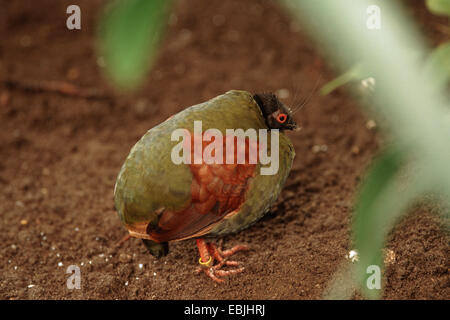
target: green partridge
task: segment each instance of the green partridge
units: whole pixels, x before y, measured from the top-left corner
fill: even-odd
[[[189,239],[196,239],[200,255],[198,272],[203,271],[216,282],[223,282],[222,277],[244,271],[239,262],[227,259],[235,252],[247,249],[244,245],[223,251],[210,241],[206,242],[205,238],[219,237],[240,231],[256,222],[268,211],[279,195],[290,171],[295,154],[294,147],[283,131],[297,128],[291,112],[273,93],[254,94],[244,91],[233,90],[203,103],[185,109],[148,131],[132,148],[118,175],[114,191],[115,205],[121,219],[132,237],[141,238],[150,253],[158,257],[168,253],[168,242]],[[223,266],[236,267],[223,271]]]

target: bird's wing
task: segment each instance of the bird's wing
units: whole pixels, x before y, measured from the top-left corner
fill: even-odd
[[[209,165],[203,156],[201,163],[189,165],[192,174],[191,195],[191,201],[186,207],[178,211],[163,210],[159,215],[158,224],[146,229],[150,239],[160,242],[170,241],[202,236],[207,233],[219,222],[234,215],[245,200],[245,196],[250,180],[254,174],[257,166],[258,143],[245,137],[240,144],[235,136],[231,138],[224,137],[216,144],[223,146],[221,154],[214,154],[218,149],[213,150],[210,154],[217,159],[222,156],[222,164],[213,163]],[[226,164],[227,142],[234,145],[234,158],[231,164]],[[192,163],[194,158],[194,136],[190,139],[191,147]],[[249,157],[250,150],[256,154],[256,162]],[[246,157],[244,163],[239,165],[237,160],[242,157]],[[203,142],[203,151],[210,142]]]

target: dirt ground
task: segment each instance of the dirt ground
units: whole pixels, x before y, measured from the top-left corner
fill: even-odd
[[[303,130],[290,134],[295,146],[297,155],[285,189],[267,217],[249,229],[223,239],[224,248],[245,242],[252,250],[236,257],[246,265],[245,273],[230,278],[223,286],[215,284],[203,275],[194,275],[198,258],[193,240],[172,243],[169,255],[158,260],[148,254],[140,240],[133,239],[117,245],[126,234],[113,206],[113,190],[116,176],[131,147],[147,130],[178,111],[232,89],[288,93],[287,104],[309,95],[321,73],[321,85],[333,77],[325,61],[295,23],[272,1],[211,0],[180,0],[170,20],[170,27],[155,65],[141,89],[131,95],[120,95],[112,89],[102,75],[103,60],[96,55],[95,34],[98,15],[105,1],[0,1],[0,106],[0,299],[321,299],[330,280],[349,250],[351,211],[356,188],[371,158],[379,148],[381,139],[376,129],[367,128],[368,119],[343,89],[324,98],[317,95],[295,116]],[[388,267],[384,299],[450,299],[449,262],[449,241],[440,218],[425,206],[419,206],[392,233],[388,246],[395,254],[395,262]],[[409,10],[434,46],[448,38],[448,29],[442,28],[444,21],[429,14],[418,0]],[[52,92],[27,90],[28,84],[50,80],[70,82],[86,90],[95,89],[98,95],[86,98]],[[82,9],[82,31],[70,31],[65,27],[66,7],[77,3]],[[81,267],[81,290],[68,290],[66,269],[70,264]]]

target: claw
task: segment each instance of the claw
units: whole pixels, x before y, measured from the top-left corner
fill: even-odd
[[[241,265],[241,262],[237,261],[227,261],[224,263],[228,266],[237,266]]]
[[[240,273],[244,271],[245,268],[243,266],[242,268],[229,270],[216,270],[215,273],[219,276],[228,276],[234,274]]]
[[[197,245],[200,253],[200,257],[199,262],[201,266],[196,269],[196,273],[204,272],[209,278],[218,283],[222,283],[225,281],[219,277],[224,277],[243,272],[245,268],[243,267],[238,268],[229,270],[220,270],[224,266],[237,267],[241,265],[241,262],[237,261],[229,261],[227,258],[237,252],[250,249],[244,245],[239,245],[227,250],[223,251],[214,244],[212,243],[207,243],[202,239],[197,239]],[[215,265],[213,265],[214,261],[219,262]]]
[[[222,254],[224,257],[228,257],[234,254],[235,253],[240,251],[244,251],[249,250],[248,246],[244,245],[237,245],[230,249],[223,251]]]

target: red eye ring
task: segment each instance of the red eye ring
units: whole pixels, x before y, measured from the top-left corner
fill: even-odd
[[[287,119],[287,115],[283,113],[279,114],[277,117],[277,121],[280,123],[285,123]]]

